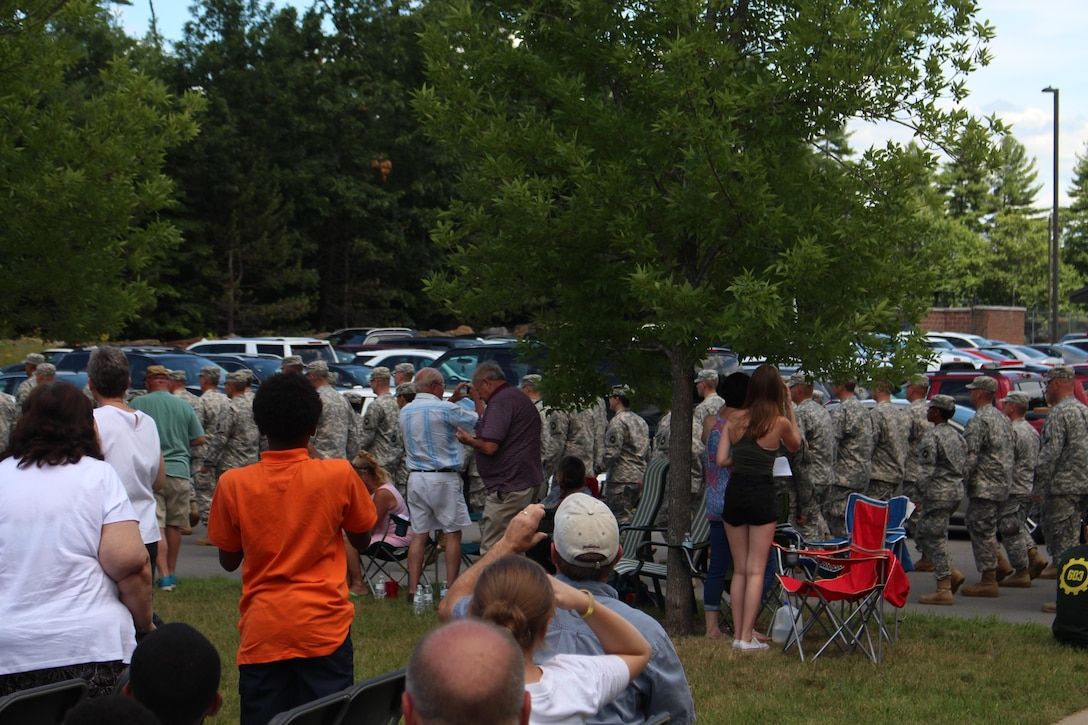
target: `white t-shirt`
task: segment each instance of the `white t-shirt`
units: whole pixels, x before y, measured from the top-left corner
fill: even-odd
[[[13,457],[0,461],[0,675],[78,664],[119,661],[129,662],[136,641],[131,612],[120,602],[118,589],[100,565],[97,554],[104,524],[138,520],[119,477],[110,464],[84,456],[77,464],[18,468]]]
[[[558,654],[540,665],[543,673],[539,683],[526,683],[526,690],[531,696],[531,725],[582,725],[604,705],[618,697],[630,683],[630,671],[623,659],[612,655],[586,655]]]
[[[158,469],[161,453],[159,436],[155,422],[148,414],[138,411],[128,412],[107,404],[94,410],[103,452],[105,459],[118,473],[138,518],[142,540],[146,544],[157,542],[161,539],[156,517],[156,504],[152,488]]]

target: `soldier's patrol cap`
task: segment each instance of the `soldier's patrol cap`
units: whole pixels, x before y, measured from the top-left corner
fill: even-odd
[[[414,375],[415,371],[414,365],[410,363],[400,363],[395,366],[394,371],[395,374],[399,374]]]
[[[414,383],[410,382],[405,382],[396,386],[396,396],[415,395],[417,392]]]
[[[215,382],[219,380],[221,373],[221,369],[215,366],[205,366],[200,368],[199,376]]]
[[[226,379],[227,383],[238,385],[249,385],[249,376],[242,370],[236,370],[227,374]]]
[[[304,364],[301,356],[295,355],[291,355],[283,358],[281,365],[281,370],[286,367],[293,366],[303,366]]]
[[[145,372],[145,379],[156,376],[160,376],[169,377],[169,371],[165,366],[159,365],[150,365]]]
[[[997,380],[993,377],[982,375],[974,378],[966,387],[967,389],[974,390],[982,390],[993,393],[997,393],[998,385]]]
[[[171,370],[169,374],[170,380],[180,382],[187,382],[187,374],[185,370]]]
[[[719,379],[718,372],[713,369],[703,369],[698,372],[695,379],[696,383],[703,382],[712,382],[716,385]]]
[[[805,372],[798,370],[790,375],[787,381],[787,386],[791,388],[797,386],[812,386],[813,382]]]
[[[323,360],[316,360],[307,364],[305,368],[306,372],[309,373],[328,374],[329,372],[328,363]]]
[[[538,374],[528,374],[522,377],[521,382],[522,387],[528,385],[535,388],[539,387],[542,379],[542,376]]]
[[[37,366],[35,373],[36,375],[40,375],[48,377],[56,374],[56,366],[50,363],[42,363]]]
[[[899,392],[899,387],[885,380],[873,380],[871,384],[871,388],[883,390],[893,394]]]
[[[39,365],[45,362],[45,359],[43,355],[38,353],[28,353],[22,362],[24,365],[28,364],[35,365]]]
[[[956,402],[951,396],[945,395],[935,395],[928,403],[929,407],[933,407],[948,412],[954,413],[956,410]]]
[[[629,397],[632,393],[631,389],[625,385],[617,385],[612,388],[610,395],[613,396],[618,396]]]
[[[392,376],[389,368],[385,366],[379,366],[373,368],[370,375],[370,379],[388,379]]]
[[[907,379],[906,384],[909,387],[923,387],[928,389],[930,383],[929,378],[922,374],[914,374]]]
[[[826,397],[824,391],[820,389],[813,389],[812,399],[820,404],[824,404],[826,401]]]
[[[1066,379],[1073,380],[1075,377],[1073,369],[1067,366],[1056,366],[1047,371],[1045,378],[1048,382],[1055,379]]]
[[[1028,393],[1020,391],[1015,391],[1009,393],[1005,398],[1005,404],[1011,403],[1022,407],[1025,409],[1029,408],[1030,404],[1030,397]]]

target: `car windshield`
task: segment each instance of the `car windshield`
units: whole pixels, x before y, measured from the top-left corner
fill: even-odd
[[[300,356],[305,364],[307,363],[319,360],[323,360],[328,363],[335,363],[336,361],[327,344],[291,344],[291,354]]]
[[[1044,352],[1027,346],[1023,347],[1017,347],[1016,350],[1017,350],[1026,356],[1035,359],[1042,359],[1051,356]]]

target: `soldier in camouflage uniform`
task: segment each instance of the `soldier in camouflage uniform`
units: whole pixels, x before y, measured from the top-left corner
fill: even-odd
[[[724,399],[716,393],[719,380],[717,371],[710,369],[703,369],[696,375],[696,390],[701,399],[694,410],[694,419],[699,430],[708,416],[716,416],[721,408],[725,403]]]
[[[924,436],[920,446],[918,483],[923,505],[923,512],[916,526],[916,543],[926,557],[933,562],[937,588],[936,594],[920,596],[919,602],[925,604],[954,605],[953,594],[964,580],[963,575],[951,565],[947,543],[947,531],[950,518],[964,495],[963,475],[967,465],[967,445],[962,435],[948,424],[957,409],[954,399],[946,395],[938,395],[928,402],[928,420],[935,425]]]
[[[14,397],[5,393],[0,393],[0,450],[6,449],[12,432],[17,422],[20,415],[20,410],[15,401]]]
[[[37,382],[35,375],[37,367],[45,362],[44,356],[38,353],[31,353],[26,355],[23,361],[24,369],[27,376],[27,380],[21,382],[16,390],[15,397],[17,403],[20,410],[27,397]]]
[[[1030,403],[1029,394],[1022,392],[1012,392],[1005,397],[1003,414],[1011,421],[1013,440],[1013,472],[1009,495],[998,510],[998,528],[1014,573],[998,582],[1000,587],[1031,587],[1031,579],[1038,575],[1045,566],[1045,562],[1032,574],[1031,567],[1033,559],[1029,552],[1034,553],[1034,561],[1043,560],[1036,551],[1032,540],[1025,526],[1031,505],[1035,468],[1039,450],[1039,433],[1024,419]]]
[[[303,374],[304,370],[304,363],[300,355],[291,355],[283,358],[280,369],[280,373],[299,374]]]
[[[906,523],[908,533],[913,534],[914,526],[921,514],[921,497],[918,490],[918,457],[921,441],[926,432],[932,427],[927,418],[927,400],[929,380],[925,375],[917,374],[908,379],[904,396],[911,402],[907,412],[909,421],[907,457],[904,468],[904,479],[902,493],[916,506]],[[915,571],[932,571],[932,564],[924,556],[915,563]]]
[[[855,395],[856,381],[844,381],[834,384],[833,393],[841,404],[831,415],[833,430],[836,442],[835,478],[823,503],[823,516],[832,536],[836,538],[845,538],[847,534],[845,515],[849,494],[853,492],[865,493],[870,479],[872,443],[872,422],[869,413]]]
[[[256,463],[259,459],[259,433],[253,416],[252,402],[245,394],[248,388],[248,376],[240,370],[227,374],[225,386],[229,403],[227,409],[217,417],[215,431],[208,439],[204,466],[215,475],[215,481],[226,471]]]
[[[1000,592],[997,585],[999,549],[997,538],[998,509],[1008,496],[1012,480],[1013,462],[1013,436],[1011,423],[994,405],[997,388],[997,379],[982,374],[967,385],[976,412],[965,428],[964,435],[968,448],[968,461],[965,473],[965,489],[969,500],[965,521],[971,540],[976,566],[981,575],[980,584],[964,586],[962,592],[966,596],[998,597]],[[1011,572],[1006,568],[1005,575]]]
[[[797,513],[795,527],[806,541],[818,541],[826,537],[825,527],[820,510],[820,503],[834,482],[834,463],[835,440],[831,417],[826,408],[813,399],[813,383],[803,372],[797,371],[788,380],[791,400],[795,406],[795,419],[803,440],[803,445],[799,450],[788,455],[793,473],[797,498]]]
[[[393,385],[398,386],[404,383],[412,383],[416,372],[413,363],[400,363],[395,366],[393,371],[394,379]]]
[[[701,439],[702,423],[693,419],[691,451],[689,515],[693,515],[701,503],[704,494],[705,482],[705,446]],[[669,449],[671,438],[671,410],[662,416],[657,425],[651,446],[651,458],[668,459]],[[667,526],[668,499],[666,495],[662,501],[657,520],[659,526]]]
[[[602,461],[608,472],[604,496],[605,502],[613,512],[621,526],[628,523],[638,502],[643,475],[649,459],[650,445],[648,426],[644,420],[629,409],[629,390],[624,386],[616,386],[608,402],[615,414],[606,431]]]
[[[380,366],[371,370],[370,385],[377,397],[373,400],[364,413],[359,441],[359,448],[371,455],[386,472],[402,495],[406,494],[408,473],[404,463],[405,452],[399,425],[399,405],[390,390],[391,371],[386,367]]]
[[[222,369],[216,366],[205,366],[200,369],[199,382],[202,392],[201,396],[197,398],[196,413],[204,430],[209,433],[209,437],[214,435],[219,420],[226,414],[230,407],[230,399],[217,388]],[[206,462],[207,444],[191,449],[195,455],[199,452],[199,459],[192,461],[194,486],[200,519],[206,525],[211,502],[217,480],[217,476],[213,466],[208,466]],[[207,538],[199,538],[196,543],[206,546]]]
[[[1074,397],[1073,387],[1076,383],[1072,369],[1061,365],[1047,372],[1046,400],[1052,406],[1043,426],[1041,450],[1037,462],[1035,480],[1035,494],[1043,496],[1043,531],[1052,561],[1056,561],[1065,550],[1077,545],[1082,517],[1088,507],[1088,409]],[[1057,570],[1053,563],[1039,576],[1044,579],[1057,579]]]
[[[870,411],[873,433],[873,446],[869,486],[867,492],[868,496],[885,501],[891,499],[902,484],[904,477],[910,421],[906,413],[891,402],[892,386],[884,381],[873,381],[871,393],[878,402]]]
[[[576,457],[584,464],[587,477],[592,474],[594,463],[594,445],[592,433],[585,415],[577,411],[569,411],[545,406],[542,422],[542,453],[545,482],[552,480],[550,488],[542,503],[548,508],[558,505],[560,494],[558,482],[555,478],[560,462],[567,455]],[[541,379],[539,375],[526,375],[522,382],[523,389],[529,391],[527,385],[531,385],[534,394]]]
[[[330,372],[326,361],[318,360],[307,364],[306,375],[317,391],[322,402],[322,410],[315,434],[311,440],[311,444],[317,457],[325,459],[338,458],[353,460],[359,449],[359,428],[358,417],[345,398],[330,383]]]
[[[187,375],[186,370],[171,370],[169,376],[169,389],[171,394],[184,400],[192,407],[196,410],[199,397],[193,394],[186,389]]]
[[[602,473],[607,472],[603,462],[605,436],[609,422],[607,412],[609,408],[608,402],[605,398],[601,398],[583,412],[586,417],[587,424],[592,434],[594,443],[594,466],[591,470],[595,473]]]

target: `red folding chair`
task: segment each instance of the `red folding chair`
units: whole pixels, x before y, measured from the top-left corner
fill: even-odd
[[[885,546],[888,508],[860,497],[854,501],[853,525],[848,546],[833,550],[802,550],[800,555],[813,561],[818,565],[836,567],[840,572],[837,576],[821,579],[809,579],[779,574],[778,578],[788,595],[796,600],[795,607],[804,615],[792,621],[793,634],[785,649],[795,645],[804,661],[803,638],[817,628],[828,637],[812,658],[816,659],[835,644],[841,651],[861,650],[876,664],[881,660],[883,639],[891,639],[883,620],[883,603],[886,599],[898,608],[905,604],[909,583],[896,558]],[[877,622],[875,635],[870,629],[874,618]]]

